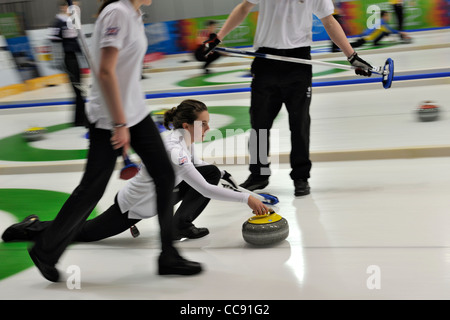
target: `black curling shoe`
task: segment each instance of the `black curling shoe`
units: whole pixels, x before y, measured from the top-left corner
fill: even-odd
[[[309,184],[307,180],[299,179],[298,180],[294,180],[295,194],[295,196],[302,196],[310,194],[310,188]]]
[[[36,215],[29,215],[22,221],[18,223],[12,225],[6,229],[2,235],[2,239],[4,242],[21,241],[26,241],[30,240],[30,237],[27,231],[27,227],[31,226],[35,222],[39,221],[39,217]]]
[[[264,189],[269,183],[269,176],[265,176],[250,174],[246,181],[239,186],[247,190],[252,191],[259,189]]]
[[[174,240],[179,240],[183,238],[194,239],[202,238],[203,237],[209,234],[209,230],[206,228],[198,228],[194,226],[191,226],[191,227],[181,230],[176,231],[175,233]]]
[[[59,272],[54,265],[53,265],[46,263],[39,258],[33,248],[32,248],[28,250],[30,256],[35,265],[43,276],[49,281],[54,282],[58,282],[59,280]]]
[[[196,262],[186,260],[177,254],[169,254],[161,253],[158,262],[158,271],[159,275],[194,275],[200,273],[203,269],[201,264]]]

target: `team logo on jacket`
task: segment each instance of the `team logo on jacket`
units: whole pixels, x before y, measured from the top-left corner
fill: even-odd
[[[188,160],[187,156],[182,156],[184,157],[180,157],[178,160],[180,161],[178,161],[180,166],[183,165],[188,162]]]
[[[119,32],[120,28],[118,27],[110,27],[106,29],[105,35],[108,36],[116,36]]]

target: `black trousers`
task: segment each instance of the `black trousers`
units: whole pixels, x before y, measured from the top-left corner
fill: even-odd
[[[198,47],[194,52],[194,57],[195,57],[197,61],[205,62],[204,66],[202,67],[205,69],[207,69],[211,63],[223,56],[218,52],[215,51],[211,53],[206,57],[204,55],[204,47],[202,46],[198,46]]]
[[[377,44],[384,38],[389,35],[391,34],[387,32],[382,32],[373,40],[373,44],[375,45],[379,45]]]
[[[181,203],[174,215],[174,228],[180,230],[188,228],[192,226],[194,221],[201,213],[210,201],[210,199],[206,198],[184,181],[183,181],[175,187],[174,195],[175,193],[174,204],[175,204],[181,201]],[[196,168],[208,183],[215,185],[219,183],[221,176],[220,170],[215,165],[209,165],[197,167]]]
[[[138,223],[141,219],[132,219],[128,218],[128,212],[122,213],[117,203],[117,197],[115,201],[105,212],[94,218],[84,222],[73,239],[74,242],[89,242],[102,240],[119,234],[127,230],[132,226]],[[181,201],[181,203],[174,216],[174,228],[180,230],[193,225],[192,223],[201,213],[210,201],[210,199],[203,196],[183,181],[174,189],[173,206]],[[215,185],[219,183],[221,176],[220,170],[214,165],[200,166],[196,168],[208,182]],[[51,221],[37,221],[31,225],[27,229],[28,240],[33,241],[51,225]]]
[[[120,234],[139,222],[141,219],[129,219],[127,213],[122,213],[116,201],[108,209],[98,216],[83,223],[79,230],[75,235],[73,239],[74,242],[91,242],[98,241]],[[28,241],[35,241],[45,230],[51,226],[52,221],[37,221],[26,228]]]
[[[399,31],[403,31],[404,27],[403,24],[404,20],[403,5],[401,4],[394,4],[393,7],[395,14],[397,18],[398,28]]]
[[[66,52],[64,59],[65,64],[70,81],[75,94],[75,106],[74,125],[79,126],[83,126],[88,124],[85,113],[85,101],[81,87],[81,78],[80,69],[77,57],[75,52]]]
[[[290,163],[292,169],[290,175],[293,180],[310,178],[311,163],[309,155],[310,139],[310,116],[309,112],[311,99],[312,67],[309,65],[258,58],[254,58],[251,69],[253,77],[251,85],[251,96],[250,117],[252,129],[249,142],[250,156],[250,172],[255,175],[271,175],[270,164],[268,158],[270,151],[270,133],[273,123],[283,104],[285,105],[289,115],[289,124],[291,143]],[[310,47],[303,47],[294,49],[285,49],[259,48],[258,52],[306,59],[310,59]]]
[[[41,260],[49,264],[56,264],[66,248],[73,240],[86,220],[101,198],[114,170],[118,154],[113,148],[110,141],[112,131],[95,128],[92,124],[90,130],[90,144],[85,171],[80,183],[65,202],[60,211],[49,227],[36,238],[33,249]],[[159,132],[149,114],[144,120],[130,128],[131,146],[140,157],[154,181],[156,188],[158,216],[161,232],[162,251],[168,251],[173,250],[172,241],[173,200],[174,172]]]

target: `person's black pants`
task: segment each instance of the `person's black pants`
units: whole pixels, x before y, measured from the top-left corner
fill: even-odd
[[[80,69],[77,57],[75,52],[66,52],[64,59],[65,64],[70,81],[75,94],[75,108],[74,125],[79,126],[84,126],[88,123],[86,118],[85,111],[85,101],[81,87],[81,76]]]
[[[174,215],[174,229],[181,230],[191,227],[193,225],[193,221],[197,218],[207,205],[211,199],[206,198],[184,181],[183,181],[175,187],[175,194],[174,205],[180,201],[181,203]],[[221,176],[220,170],[214,165],[198,166],[196,168],[208,183],[215,185],[219,183]]]
[[[117,203],[117,196],[114,203],[107,210],[95,218],[85,221],[73,238],[73,242],[90,242],[102,240],[119,234],[125,231],[142,220],[139,219],[132,219],[128,218],[128,212],[122,213],[118,204]],[[181,230],[192,225],[192,223],[201,213],[210,201],[210,199],[203,196],[183,181],[174,189],[173,206],[180,201],[182,201],[174,216],[174,228]],[[207,165],[196,168],[208,183],[216,185],[219,183],[221,176],[220,170],[214,165]],[[33,241],[42,233],[51,226],[52,221],[37,221],[27,228],[28,240]]]
[[[90,144],[85,171],[80,183],[65,202],[60,211],[49,227],[36,238],[33,250],[43,262],[50,264],[56,264],[65,249],[73,240],[86,220],[101,198],[104,192],[115,167],[118,151],[113,149],[110,140],[112,131],[96,128],[91,124],[90,129]],[[175,178],[173,169],[167,154],[159,132],[149,115],[144,120],[130,128],[131,146],[140,157],[154,181],[156,190],[158,216],[161,232],[162,251],[172,249],[173,191]]]
[[[398,24],[398,29],[399,31],[403,31],[404,25],[403,27],[404,18],[403,9],[403,5],[401,4],[394,4],[393,7],[397,20]]]
[[[376,45],[378,45],[381,40],[387,36],[391,34],[387,32],[382,32],[373,40],[373,44]]]
[[[198,47],[194,52],[194,57],[195,57],[197,61],[205,62],[203,68],[206,69],[208,68],[210,64],[218,59],[222,56],[219,52],[215,51],[210,53],[207,57],[205,57],[204,48],[204,46],[198,46]]]
[[[293,180],[309,178],[312,164],[309,157],[310,137],[310,116],[309,112],[311,99],[312,69],[310,65],[265,59],[261,58],[255,58],[251,69],[253,76],[251,87],[251,96],[250,117],[252,129],[249,142],[250,156],[250,172],[254,175],[271,175],[270,166],[268,157],[270,152],[270,130],[283,104],[285,105],[289,115],[289,123],[291,143],[290,163],[292,169],[290,175]],[[306,59],[310,59],[310,47],[301,47],[303,48],[289,49],[284,50],[268,48],[261,48],[256,52]]]
[[[128,213],[121,213],[119,205],[115,202],[108,209],[98,216],[92,219],[85,221],[77,234],[73,238],[73,242],[91,242],[98,241],[120,234],[139,222],[140,219],[128,219]],[[27,228],[27,234],[29,238],[26,240],[33,241],[51,225],[52,221],[36,221]]]

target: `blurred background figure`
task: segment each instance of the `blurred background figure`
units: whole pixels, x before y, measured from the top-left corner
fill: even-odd
[[[379,45],[379,42],[384,38],[392,34],[398,34],[402,42],[410,42],[411,40],[410,36],[405,32],[393,29],[389,24],[390,15],[388,11],[382,10],[380,14],[380,26],[372,29],[367,29],[360,37],[357,41],[351,43],[354,48],[359,47],[367,43],[371,42],[375,46]]]
[[[409,0],[410,1],[400,0],[390,0],[390,2],[393,8],[393,11],[396,17],[397,23],[397,30],[401,32],[405,31],[404,30],[404,6],[407,1],[409,3],[408,4],[412,6],[415,5],[415,1]],[[411,40],[409,37],[405,38],[402,37],[402,33],[400,33],[401,40],[408,42]]]
[[[49,38],[53,43],[57,53],[62,49],[63,61],[62,69],[68,74],[75,96],[75,113],[73,123],[74,126],[87,126],[87,123],[85,113],[85,101],[81,81],[81,74],[80,67],[77,55],[81,55],[81,49],[78,42],[76,29],[69,29],[67,26],[67,21],[69,17],[67,10],[68,6],[66,0],[59,0],[59,12],[56,16],[51,28],[49,28]],[[73,4],[79,6],[79,1],[74,1]]]
[[[210,73],[210,70],[208,68],[210,64],[220,58],[223,55],[220,53],[215,51],[211,53],[206,57],[204,51],[204,42],[209,39],[210,34],[214,34],[217,29],[217,22],[214,20],[210,20],[205,23],[205,29],[200,31],[197,40],[197,48],[194,53],[194,55],[197,61],[205,62],[204,63],[203,67],[205,75]]]
[[[397,24],[398,24],[397,28],[399,31],[403,31],[404,13],[403,7],[404,3],[404,0],[390,0],[390,2],[392,6],[397,19]]]

